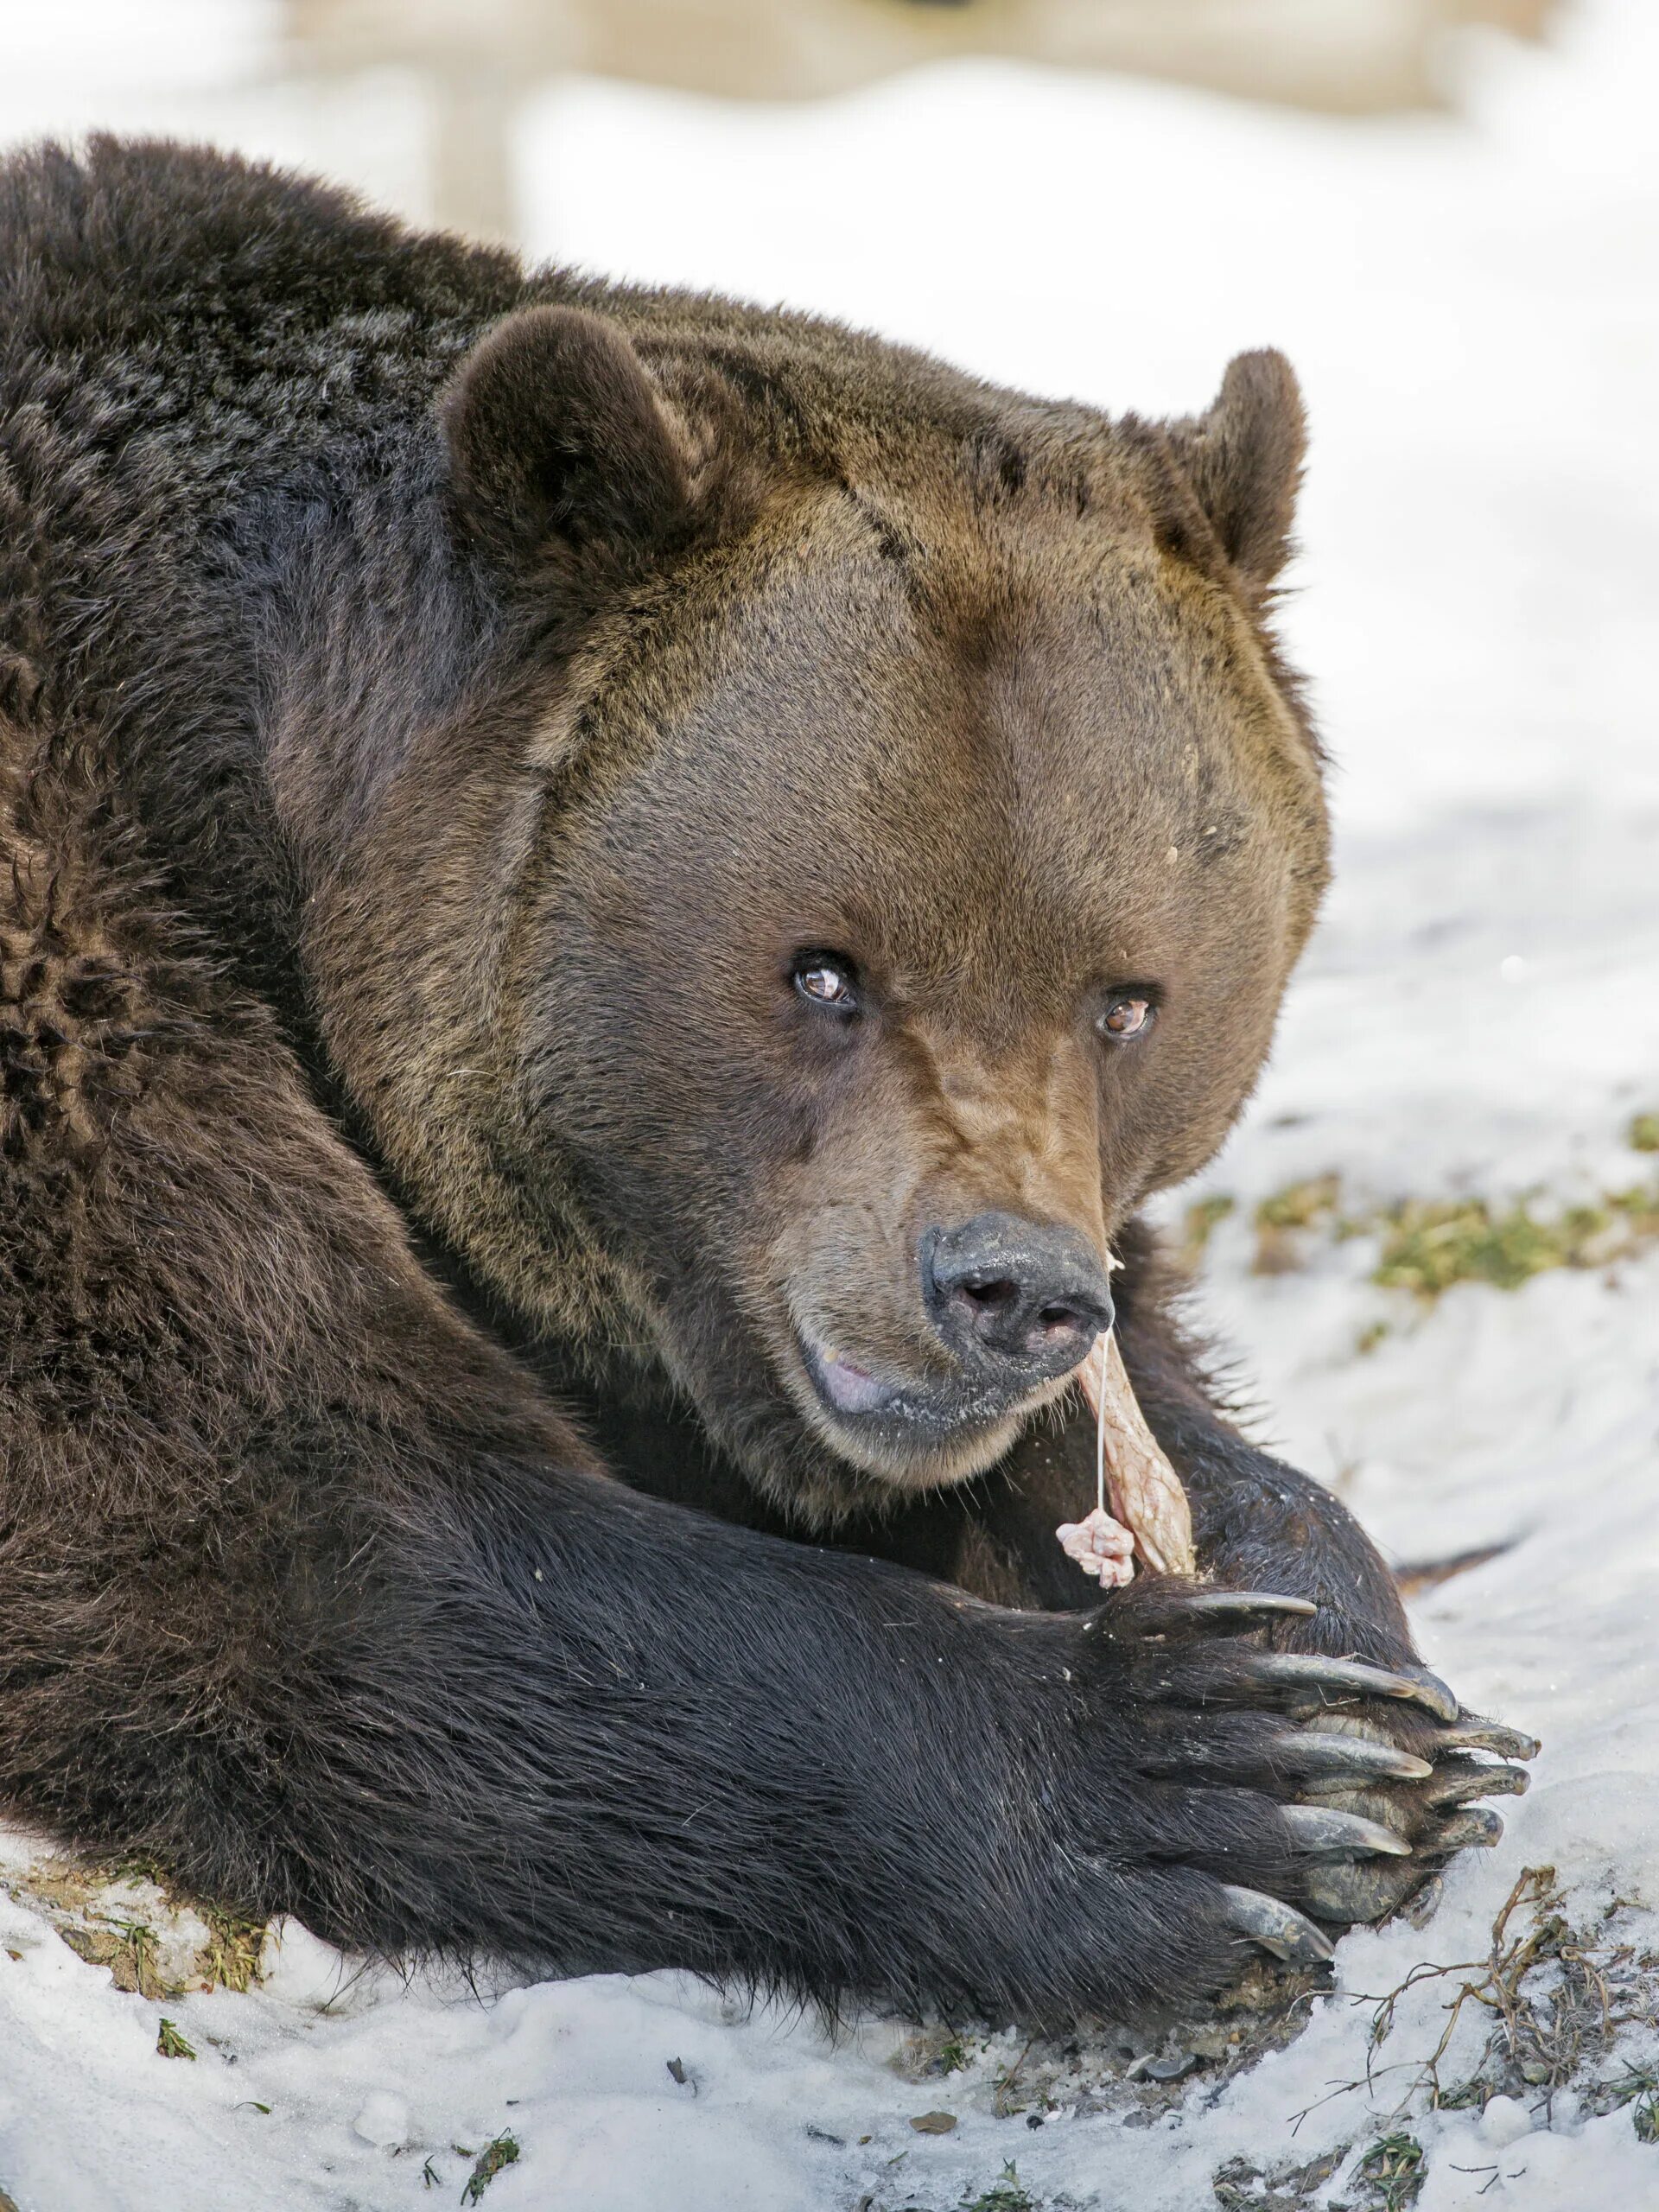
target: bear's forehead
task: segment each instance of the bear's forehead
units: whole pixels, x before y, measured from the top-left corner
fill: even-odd
[[[1261,804],[1317,783],[1304,741],[1271,683],[1246,622],[1215,588],[1129,536],[1080,529],[1033,532],[964,516],[896,551],[873,541],[869,498],[747,549],[683,614],[676,671],[646,780],[672,797],[686,823],[730,824],[740,811],[766,820],[785,852],[832,834],[872,860],[891,855],[899,826],[913,836],[955,822],[1000,852],[1058,856],[1080,836],[1092,849],[1102,817],[1166,849],[1209,839],[1211,860],[1238,848]]]
[[[1111,957],[1147,961],[1282,893],[1287,848],[1282,817],[1317,806],[1317,782],[1243,623],[1205,582],[1182,574],[1129,532],[1080,526],[1033,531],[964,511],[895,550],[871,524],[876,493],[777,520],[772,535],[712,571],[678,611],[671,652],[657,632],[634,771],[610,796],[608,850],[650,857],[651,882],[690,926],[700,913],[716,933],[732,918],[881,947],[906,967],[947,972],[969,947],[1000,946],[1010,963],[1072,974]]]

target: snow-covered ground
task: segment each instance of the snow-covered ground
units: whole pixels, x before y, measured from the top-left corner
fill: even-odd
[[[789,2017],[728,2018],[718,1999],[665,1977],[515,1988],[493,1998],[353,1970],[293,1929],[261,1989],[149,2003],[69,1951],[32,1904],[0,1896],[0,2181],[23,2212],[374,2212],[457,2200],[483,2145],[510,2130],[523,2154],[488,2185],[487,2212],[852,2212],[972,2204],[1014,2164],[1035,2204],[1195,2212],[1228,2159],[1268,2166],[1382,2138],[1446,2021],[1446,1982],[1421,1983],[1366,2073],[1371,2005],[1419,1963],[1485,1958],[1492,1919],[1524,1866],[1554,1865],[1581,1920],[1625,1897],[1615,1931],[1659,1947],[1659,1253],[1610,1273],[1546,1273],[1517,1294],[1463,1286],[1424,1315],[1370,1283],[1367,1242],[1318,1242],[1302,1271],[1252,1275],[1249,1203],[1298,1179],[1336,1169],[1360,1199],[1618,1189],[1659,1171],[1624,1141],[1633,1112],[1659,1109],[1659,744],[1651,676],[1659,588],[1659,144],[1651,127],[1659,19],[1647,0],[1597,0],[1569,13],[1551,52],[1471,44],[1463,117],[1342,124],[1258,112],[1163,88],[962,66],[816,110],[736,111],[593,82],[550,91],[527,109],[520,150],[537,248],[620,273],[706,283],[842,314],[1014,382],[1148,411],[1202,404],[1234,348],[1280,342],[1304,372],[1316,432],[1298,597],[1285,615],[1337,755],[1340,879],[1251,1116],[1203,1186],[1243,1202],[1211,1241],[1208,1300],[1259,1389],[1265,1431],[1346,1495],[1397,1558],[1508,1548],[1427,1592],[1417,1610],[1426,1653],[1471,1703],[1541,1734],[1546,1747],[1501,1848],[1458,1863],[1438,1918],[1351,1937],[1300,2040],[1221,2088],[1203,2072],[1146,2126],[1071,2110],[996,2118],[992,2084],[1024,2039],[995,2044],[958,2075],[917,2082],[890,2066],[904,2031],[874,2022],[838,2048]],[[214,137],[352,176],[419,213],[418,100],[401,78],[305,98],[253,79],[257,13],[176,0],[138,11],[77,1],[0,24],[0,136],[106,121]],[[1659,2146],[1640,2140],[1631,2107],[1594,2119],[1573,2094],[1404,2119],[1427,2156],[1420,2207],[1659,2208]],[[1471,2072],[1491,2021],[1470,2005],[1440,2072],[1449,2084]],[[199,2053],[194,2063],[156,2054],[163,2012]],[[1349,2158],[1326,2193],[1368,2205]],[[911,2129],[931,2108],[958,2116],[948,2135]]]

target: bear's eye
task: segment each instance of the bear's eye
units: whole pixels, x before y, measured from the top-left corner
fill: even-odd
[[[808,950],[797,955],[791,967],[791,978],[797,994],[812,1003],[844,1014],[857,1011],[858,1001],[853,963],[841,956]]]
[[[1097,1020],[1097,1027],[1103,1034],[1116,1042],[1129,1041],[1144,1035],[1152,1027],[1155,1016],[1155,1007],[1150,997],[1131,990],[1114,995]]]

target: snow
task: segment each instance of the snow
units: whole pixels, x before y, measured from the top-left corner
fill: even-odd
[[[0,2182],[25,2212],[374,2212],[458,2198],[480,2150],[510,2129],[523,2155],[488,2184],[487,2212],[559,2204],[587,2212],[785,2212],[955,2205],[994,2184],[1009,2159],[1038,2202],[1191,2212],[1229,2157],[1270,2163],[1379,2136],[1445,2021],[1442,1982],[1414,1991],[1364,2087],[1370,2004],[1421,1962],[1484,1958],[1491,1920],[1524,1866],[1554,1864],[1585,1912],[1623,1896],[1641,1942],[1659,1939],[1659,1254],[1602,1274],[1553,1272],[1513,1294],[1464,1286],[1425,1315],[1370,1284],[1368,1241],[1320,1243],[1303,1272],[1253,1276],[1248,1205],[1285,1183],[1334,1169],[1362,1199],[1610,1189],[1655,1171],[1624,1143],[1631,1113],[1659,1106],[1659,765],[1650,684],[1659,460],[1650,425],[1659,359],[1659,149],[1650,124],[1659,17],[1640,0],[1597,0],[1568,14],[1548,51],[1470,39],[1460,116],[1351,123],[1271,114],[1166,88],[963,64],[814,109],[741,110],[592,81],[560,86],[528,104],[519,147],[535,245],[618,273],[706,283],[832,311],[1035,389],[1159,412],[1202,405],[1232,349],[1280,342],[1304,374],[1316,432],[1297,597],[1285,616],[1335,753],[1339,880],[1248,1120],[1199,1187],[1242,1201],[1211,1244],[1207,1309],[1239,1351],[1274,1441],[1341,1490],[1395,1558],[1506,1548],[1425,1594],[1415,1611],[1426,1655],[1471,1704],[1543,1736],[1532,1794],[1507,1804],[1504,1844],[1456,1863],[1436,1919],[1351,1936],[1305,2035],[1218,2092],[1203,2078],[1147,2126],[1058,2111],[1039,2129],[991,2112],[990,2079],[1024,2040],[1013,2033],[959,2076],[915,2082],[893,2069],[905,2031],[874,2020],[834,2044],[810,2021],[772,2010],[745,2018],[683,1979],[598,1980],[485,1991],[362,1967],[290,1925],[263,1987],[149,2003],[71,1953],[30,1902],[0,1894]],[[353,177],[420,215],[420,100],[391,75],[309,96],[267,79],[269,16],[173,0],[142,14],[79,0],[5,35],[0,134],[113,123],[207,135]],[[1420,2210],[1659,2206],[1659,2149],[1639,2142],[1628,2110],[1585,2117],[1572,2095],[1409,2118],[1428,2155]],[[199,2054],[193,2063],[156,2055],[163,2011]],[[1467,2018],[1449,2059],[1470,2063],[1486,2023]],[[930,2107],[959,2116],[948,2135],[910,2127]]]

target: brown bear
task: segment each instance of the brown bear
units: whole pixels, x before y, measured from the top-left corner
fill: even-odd
[[[1498,1824],[1466,1801],[1518,1784],[1525,1739],[1468,1716],[1418,1662],[1388,1573],[1340,1503],[1240,1437],[1179,1336],[1142,1203],[1209,1158],[1252,1087],[1327,872],[1319,747],[1267,620],[1303,449],[1295,384],[1276,354],[1241,357],[1206,416],[1158,425],[1022,397],[829,324],[699,296],[612,288],[377,219],[337,192],[209,152],[105,141],[13,159],[0,192],[0,1802],[88,1847],[148,1853],[200,1893],[385,1952],[489,1955],[557,1972],[677,1967],[814,1998],[1056,2019],[1182,2001],[1221,1982],[1255,1942],[1306,1961]],[[1192,1497],[1203,1579],[1143,1576],[1101,1603],[1053,1539],[1092,1494],[1092,1433],[1070,1378],[1113,1317],[1136,1393]]]

